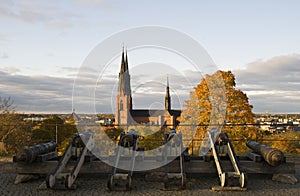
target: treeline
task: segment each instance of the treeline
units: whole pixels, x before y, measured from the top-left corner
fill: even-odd
[[[24,121],[23,116],[15,113],[5,114],[0,115],[0,153],[3,154],[13,155],[19,150],[34,145],[51,141],[56,141],[58,145],[58,151],[63,152],[66,146],[77,131],[76,126],[68,120],[68,124],[60,118],[54,115],[49,117],[41,122],[29,121]]]

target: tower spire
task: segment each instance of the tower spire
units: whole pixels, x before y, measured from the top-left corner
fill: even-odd
[[[126,69],[125,71],[125,62],[124,51],[124,47],[123,45],[122,53],[121,62],[121,66],[119,76],[124,73],[125,73]]]
[[[169,89],[169,84],[168,75],[167,78],[167,84],[166,89],[165,104],[165,110],[170,111],[171,109],[171,99]]]
[[[125,71],[128,72],[128,63],[127,50],[127,46],[126,48],[125,61]]]
[[[131,96],[131,92],[130,77],[128,68],[128,64],[127,49],[125,52],[124,48],[124,44],[122,50],[121,65],[121,66],[119,74],[119,83],[118,87],[119,93],[126,95],[127,95]]]

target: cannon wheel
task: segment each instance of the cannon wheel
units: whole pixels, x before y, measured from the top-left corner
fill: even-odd
[[[220,182],[221,180],[220,184],[221,182],[221,187],[223,187],[227,186],[228,182],[228,174],[226,173],[222,173],[221,175]]]
[[[109,174],[107,182],[107,187],[111,192],[112,188],[113,180],[113,176],[110,174]]]
[[[241,188],[245,188],[247,185],[248,177],[247,179],[247,174],[243,172],[244,173],[241,173],[239,181]]]
[[[55,186],[55,182],[56,178],[51,174],[50,174],[46,176],[46,184],[47,188],[53,188]]]
[[[132,190],[132,180],[131,176],[127,176],[126,190],[129,190],[127,191]]]

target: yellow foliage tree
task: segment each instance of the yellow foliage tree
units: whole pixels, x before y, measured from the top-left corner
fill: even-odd
[[[193,152],[190,150],[189,153],[198,154],[201,142],[204,138],[207,131],[213,128],[222,129],[222,131],[226,131],[231,139],[239,141],[237,143],[233,142],[237,152],[240,152],[246,149],[245,140],[250,138],[253,139],[256,135],[255,128],[250,126],[241,126],[254,123],[254,115],[252,112],[252,107],[248,102],[247,95],[240,90],[236,89],[235,78],[231,71],[218,71],[211,75],[206,75],[190,94],[190,100],[186,101],[185,105],[186,109],[182,112],[181,119],[181,123],[179,128],[183,133],[184,145],[189,146],[189,149],[193,148]],[[193,139],[192,143],[189,142]]]

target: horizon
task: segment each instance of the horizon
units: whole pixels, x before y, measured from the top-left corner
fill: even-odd
[[[70,113],[41,113],[43,112],[39,113],[22,112],[16,112],[16,114],[21,115],[68,115],[72,114],[72,112]],[[300,111],[299,113],[254,113],[253,111],[254,115],[300,115]],[[116,115],[113,113],[95,113],[97,114],[93,113],[76,113],[75,111],[76,114],[81,115]],[[162,108],[157,108],[158,110]],[[134,108],[137,109],[139,108]]]

